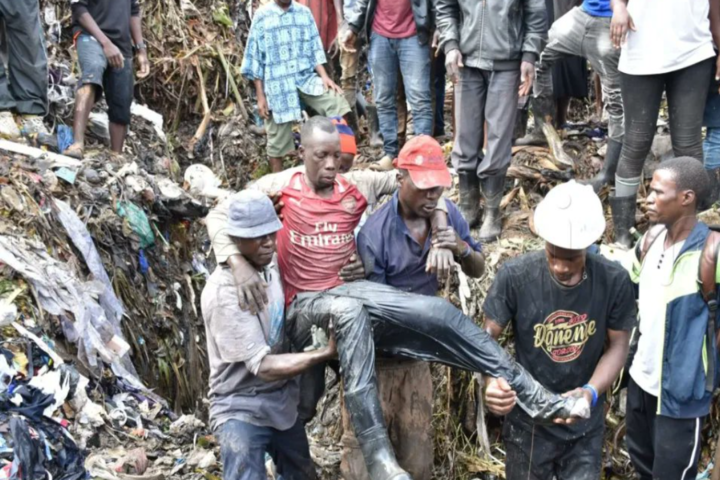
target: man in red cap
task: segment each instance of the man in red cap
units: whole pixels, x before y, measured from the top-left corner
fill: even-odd
[[[451,175],[446,165],[441,146],[430,136],[421,135],[413,138],[404,146],[395,162],[399,186],[391,201],[386,203],[371,215],[357,236],[358,251],[364,265],[367,280],[391,286],[403,291],[435,297],[439,287],[438,276],[428,272],[426,266],[431,249],[435,247],[450,249],[465,273],[472,277],[480,277],[484,271],[484,258],[479,244],[471,237],[469,225],[453,202],[442,198],[443,191],[452,185]],[[432,417],[432,379],[429,364],[420,360],[387,356],[378,351],[376,363],[376,374],[382,409],[399,465],[411,475],[414,480],[430,480],[433,466]],[[344,431],[341,471],[344,480],[365,480],[369,478],[359,446],[352,429],[348,411],[343,409],[342,414]],[[446,202],[449,229],[438,232],[432,232],[431,217],[439,202]]]

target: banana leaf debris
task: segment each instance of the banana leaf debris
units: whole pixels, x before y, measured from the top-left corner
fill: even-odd
[[[207,355],[199,298],[206,279],[215,266],[202,219],[217,199],[268,172],[264,159],[264,138],[251,133],[253,94],[238,72],[254,2],[242,0],[146,0],[142,3],[152,75],[138,83],[130,134],[123,156],[109,154],[106,107],[100,103],[92,114],[86,158],[81,162],[60,155],[72,137],[72,113],[78,70],[71,39],[69,2],[40,0],[53,82],[50,94],[55,135],[18,142],[0,140],[0,479],[77,479],[140,480],[222,478],[218,441],[207,426]],[[587,106],[575,104],[570,118],[582,121],[564,132],[546,131],[551,147],[516,147],[508,175],[513,181],[503,199],[504,229],[502,240],[486,247],[487,274],[477,281],[456,273],[442,294],[477,321],[482,322],[481,306],[500,263],[543,245],[533,233],[532,209],[552,185],[574,178],[587,178],[600,168],[605,145],[601,122],[587,122]],[[501,420],[484,412],[479,378],[466,372],[433,365],[435,466],[434,479],[504,479],[504,453],[500,436]],[[322,479],[338,479],[341,454],[340,381],[328,368],[328,388],[314,420],[307,426],[312,454]],[[630,478],[632,470],[624,441],[624,393],[608,401],[603,479]],[[710,478],[720,416],[717,401],[703,432],[700,478]],[[659,133],[653,146],[653,161],[662,160],[671,149],[666,132]],[[360,163],[378,158],[380,153],[361,141]],[[449,84],[445,116],[451,119],[452,91]],[[711,223],[720,223],[717,211],[704,212]],[[512,338],[507,334],[501,341],[512,351]],[[274,478],[272,462],[268,462],[269,478]],[[655,164],[648,162],[646,178]]]

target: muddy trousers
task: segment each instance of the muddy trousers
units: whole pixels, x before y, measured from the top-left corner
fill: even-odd
[[[563,58],[573,55],[585,57],[600,77],[605,108],[609,119],[609,138],[622,143],[624,132],[624,122],[622,98],[618,65],[621,50],[613,48],[610,37],[610,17],[597,17],[589,15],[580,7],[575,7],[556,21],[550,30],[548,43],[543,51],[537,64],[537,77],[535,83],[532,104],[537,127],[539,124],[538,120],[548,115],[554,115],[549,109],[554,109],[552,74],[552,66]]]
[[[708,91],[708,84],[713,73],[714,57],[680,70],[657,75],[637,75],[621,74],[621,83],[625,117],[625,136],[616,176],[616,196],[623,197],[636,194],[640,183],[645,159],[650,151],[655,133],[663,92],[667,95],[669,122],[673,150],[676,157],[687,156],[703,161],[702,132],[703,115]]]
[[[602,457],[602,450],[604,439],[604,428],[600,428],[573,441],[563,441],[555,439],[548,439],[533,432],[532,427],[524,425],[517,425],[510,420],[506,420],[503,427],[503,438],[506,450],[506,480],[597,480],[601,477]]]
[[[46,115],[48,105],[48,68],[44,37],[39,15],[39,0],[0,0],[0,21],[5,24],[8,55],[8,70],[0,60],[0,111],[15,110],[20,114],[31,115]]]
[[[317,325],[324,328],[332,321],[338,345],[338,352],[346,397],[367,395],[364,405],[372,404],[374,411],[380,411],[375,373],[375,348],[389,356],[400,356],[414,359],[441,363],[450,366],[495,377],[504,377],[517,393],[518,403],[532,418],[551,419],[568,406],[560,396],[550,393],[535,380],[479,326],[448,302],[440,298],[403,292],[389,286],[366,281],[357,281],[324,292],[299,294],[290,305],[287,316],[289,338],[297,352],[311,344],[311,325]],[[317,402],[324,391],[324,366],[320,365],[302,375],[299,415],[306,421],[314,415]],[[383,418],[376,418],[376,424],[384,429]],[[355,418],[351,418],[356,427]]]
[[[432,410],[433,389],[430,365],[426,362],[394,358],[390,359],[378,358],[376,365],[376,373],[383,415],[391,442],[400,466],[410,474],[414,480],[431,480],[433,465]],[[343,404],[342,412],[343,434],[342,439],[343,451],[340,469],[343,480],[370,480],[357,439],[354,434],[348,411]]]
[[[698,463],[701,453],[701,434],[704,418],[678,419],[657,415],[658,398],[647,393],[630,378],[627,395],[627,428],[626,439],[630,458],[641,480],[694,480],[698,472]]]
[[[317,478],[314,464],[310,456],[308,440],[303,424],[299,420],[289,430],[279,430],[269,427],[263,427],[237,420],[228,420],[219,427],[217,433],[220,443],[223,466],[223,480],[266,480],[265,452],[269,453],[275,464],[278,473],[283,480],[313,480]]]

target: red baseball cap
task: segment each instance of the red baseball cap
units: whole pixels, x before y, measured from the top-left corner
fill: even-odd
[[[418,135],[407,142],[400,152],[399,157],[393,162],[394,168],[407,170],[414,184],[421,189],[428,189],[438,187],[449,188],[452,184],[451,174],[445,162],[442,147],[433,137],[426,135]]]

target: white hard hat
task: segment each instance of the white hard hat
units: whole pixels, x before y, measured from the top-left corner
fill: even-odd
[[[598,240],[604,232],[606,224],[600,199],[589,185],[582,185],[573,180],[552,189],[536,208],[534,216],[534,223],[537,234],[546,241],[555,246],[572,250],[581,250],[587,248]]]

